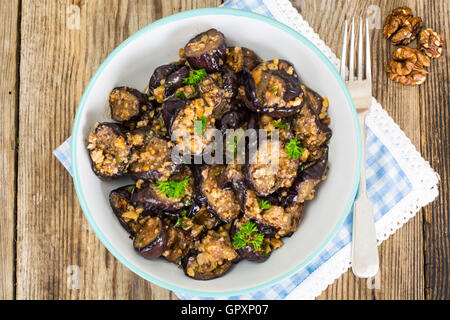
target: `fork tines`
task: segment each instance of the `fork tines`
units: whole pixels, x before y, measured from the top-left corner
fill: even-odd
[[[354,68],[355,66],[354,62],[355,54],[355,22],[353,17],[351,25],[350,40],[349,67],[348,78],[346,70],[347,48],[347,40],[348,24],[347,20],[345,21],[343,41],[342,48],[340,68],[340,73],[342,78],[347,81],[355,81],[355,72]],[[360,18],[359,28],[358,43],[358,56],[357,77],[356,81],[361,81],[364,79],[363,76],[363,25],[362,18]],[[367,18],[365,21],[365,40],[366,44],[365,53],[365,79],[370,81],[371,77],[370,46],[369,29]]]

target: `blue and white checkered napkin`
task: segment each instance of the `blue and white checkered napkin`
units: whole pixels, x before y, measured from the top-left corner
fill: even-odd
[[[366,160],[367,190],[374,204],[378,244],[389,237],[407,221],[414,216],[419,209],[433,200],[438,194],[437,185],[439,181],[439,177],[415,149],[410,141],[377,102],[374,98],[372,107],[367,119],[367,145]],[[312,299],[319,295],[330,284],[351,266],[352,213],[351,212],[334,238],[316,258],[303,269],[294,275],[272,286],[256,292],[239,296],[232,296],[224,299]],[[330,60],[337,67],[339,63],[337,58],[287,0],[229,0],[222,6],[252,11],[266,15],[294,28],[314,43]],[[70,145],[71,141],[69,137],[54,153],[56,156],[71,174]],[[203,297],[197,297],[176,293],[182,299],[208,299]]]

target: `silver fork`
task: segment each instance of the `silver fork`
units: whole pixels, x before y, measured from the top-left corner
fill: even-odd
[[[370,278],[377,274],[379,267],[379,263],[373,209],[373,205],[367,194],[366,186],[365,161],[365,142],[366,138],[365,119],[371,105],[372,96],[371,77],[370,44],[368,26],[368,22],[366,19],[365,27],[366,39],[365,70],[366,76],[364,80],[363,75],[363,42],[362,19],[360,18],[358,42],[358,57],[357,78],[355,79],[354,61],[355,51],[355,26],[354,19],[352,19],[349,61],[349,69],[348,78],[346,78],[347,31],[348,25],[347,21],[345,21],[340,70],[341,76],[345,81],[352,97],[358,114],[362,135],[362,163],[359,193],[354,205],[353,222],[352,263],[352,270],[355,275],[362,278]]]

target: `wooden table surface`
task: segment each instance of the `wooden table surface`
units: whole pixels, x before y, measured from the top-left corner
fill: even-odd
[[[110,254],[96,237],[82,213],[70,176],[52,153],[70,134],[77,106],[85,87],[100,64],[115,47],[132,34],[153,21],[180,11],[203,7],[217,7],[222,1],[212,0],[155,1],[147,0],[1,0],[0,19],[0,69],[2,77],[0,84],[0,149],[3,157],[0,163],[2,218],[0,225],[0,298],[7,299],[176,299],[175,294],[142,279],[127,269]],[[355,278],[349,270],[325,290],[319,299],[449,299],[449,166],[449,51],[447,46],[443,57],[432,63],[428,80],[421,87],[405,87],[389,81],[384,70],[394,47],[382,37],[380,30],[372,30],[373,81],[374,95],[441,177],[439,198],[426,207],[379,247],[381,267],[379,277],[374,283]],[[393,1],[371,0],[298,0],[293,3],[323,40],[336,52],[340,52],[341,31],[345,17],[363,16],[371,4],[380,6],[382,19],[395,7],[406,4],[430,26],[450,40],[450,0],[397,0]]]

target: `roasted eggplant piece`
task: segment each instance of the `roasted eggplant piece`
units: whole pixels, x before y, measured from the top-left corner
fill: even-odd
[[[180,88],[183,86],[183,80],[189,76],[190,71],[189,67],[185,65],[185,60],[181,60],[170,64],[159,66],[161,67],[156,68],[149,81],[149,93],[155,97],[158,103],[163,103],[165,99],[173,94]]]
[[[223,114],[219,121],[216,122],[216,127],[224,133],[225,133],[227,129],[237,129],[243,126],[245,122],[246,122],[248,118],[248,114],[246,109],[240,109],[236,110],[231,110]]]
[[[328,99],[321,96],[316,92],[309,88],[305,86],[302,86],[303,92],[304,90],[306,100],[309,104],[313,110],[319,117],[322,121],[327,115],[328,103]]]
[[[229,67],[232,68],[234,72],[238,73],[245,69],[245,70],[252,71],[255,67],[261,63],[261,60],[257,54],[253,51],[247,48],[243,47],[228,47],[226,50],[226,62]]]
[[[192,218],[192,220],[195,224],[204,226],[207,230],[210,230],[215,228],[223,222],[219,219],[213,214],[205,207],[203,206],[198,210]]]
[[[138,118],[141,113],[147,110],[147,97],[135,88],[125,87],[117,87],[112,90],[109,96],[109,103],[111,112],[111,116],[113,120],[121,122],[127,121]]]
[[[230,110],[231,106],[230,102],[229,95],[224,89],[220,88],[219,84],[210,76],[206,76],[200,83],[198,87],[201,96],[212,110],[212,116],[216,119],[220,119],[224,113]]]
[[[190,277],[199,280],[210,280],[224,275],[231,267],[233,261],[238,258],[238,255],[232,246],[229,236],[229,230],[220,226],[218,231],[211,230],[202,238],[195,251],[192,251],[182,260],[182,264],[185,274]]]
[[[223,73],[222,74],[222,86],[226,93],[227,98],[233,98],[237,96],[240,83],[239,79],[235,72],[230,68],[226,66],[225,65]]]
[[[288,141],[294,138],[293,133],[291,129],[291,122],[287,118],[283,118],[279,119],[273,118],[267,115],[261,115],[259,118],[259,129],[266,130],[268,138],[272,138],[274,130],[278,130],[278,136],[281,141]]]
[[[324,144],[331,138],[332,132],[330,128],[321,122],[318,116],[314,111],[312,107],[308,104],[304,104],[299,113],[294,117],[292,125],[294,131],[297,137],[300,138],[306,147],[318,147]]]
[[[280,237],[289,235],[296,231],[302,212],[302,204],[297,202],[296,202],[289,206],[275,205],[270,206],[267,210],[260,207],[260,200],[252,189],[247,189],[245,193],[244,208],[244,214],[256,223],[261,232],[268,235],[273,235],[273,230],[276,229],[277,231],[275,235]]]
[[[200,69],[204,68],[208,73],[217,72],[222,68],[226,60],[226,47],[224,34],[215,29],[210,29],[199,34],[190,40],[186,45],[184,49],[184,53],[185,57],[193,69]]]
[[[152,180],[154,181],[159,180],[166,180],[173,174],[179,171],[181,167],[181,164],[175,164],[171,159],[171,151],[172,149],[169,145],[170,142],[157,136],[151,137],[147,135],[143,136],[144,141],[141,147],[133,151],[131,163],[128,170],[129,174],[135,179]],[[140,136],[136,134],[132,136],[136,144],[140,142]]]
[[[131,201],[131,193],[135,187],[133,184],[128,186],[121,187],[110,192],[109,199],[110,205],[114,213],[125,230],[134,236],[140,229],[145,218],[144,208],[141,206],[135,206]]]
[[[208,209],[218,218],[225,223],[231,223],[240,214],[241,210],[240,204],[238,202],[233,190],[229,189],[221,189],[219,182],[220,176],[224,174],[226,166],[214,165],[212,166],[207,166],[201,170],[201,192],[205,198],[208,205]]]
[[[315,190],[316,186],[322,181],[327,169],[328,156],[326,152],[322,158],[314,164],[305,169],[299,173],[291,189],[292,189],[294,196],[290,198],[288,205],[291,205],[295,203],[302,203],[307,200],[311,200],[314,198]]]
[[[243,70],[242,81],[245,88],[245,93],[242,97],[248,108],[256,112],[267,114],[273,117],[288,117],[296,114],[303,104],[304,95],[300,80],[291,64],[283,60],[273,59],[273,61],[267,61],[262,63],[251,72],[247,70]]]
[[[212,143],[214,139],[214,130],[208,130],[214,128],[215,119],[212,114],[213,110],[203,98],[198,98],[184,103],[184,108],[182,105],[183,100],[172,100],[163,107],[163,117],[169,132],[175,140],[174,142],[177,147],[180,154],[201,155],[208,147],[212,147]]]
[[[193,249],[194,245],[193,239],[189,239],[183,229],[172,226],[167,228],[168,238],[166,249],[162,254],[162,257],[169,261],[178,265],[180,265],[183,258],[187,256],[188,252]]]
[[[177,211],[191,204],[193,192],[193,183],[194,181],[190,169],[185,166],[181,171],[170,177],[168,181],[158,181],[155,183],[151,182],[142,184],[140,188],[136,188],[132,196],[132,201],[138,204],[142,204],[145,208],[150,207],[166,211]]]
[[[96,125],[95,129],[89,134],[87,150],[88,149],[94,173],[102,180],[111,180],[121,177],[125,172],[129,164],[129,159],[131,152],[131,147],[128,145],[127,140],[120,126],[114,123],[101,123]]]
[[[280,188],[290,188],[295,179],[299,164],[299,159],[290,159],[285,149],[285,144],[278,140],[266,140],[259,143],[258,150],[252,155],[250,155],[250,161],[247,167],[246,174],[246,178],[248,183],[256,193],[259,196],[266,196],[273,193]]]
[[[155,259],[161,256],[166,248],[168,239],[167,230],[165,229],[161,220],[159,217],[151,217],[146,220],[136,235],[134,241],[134,247],[137,252],[142,256],[147,259]]]

